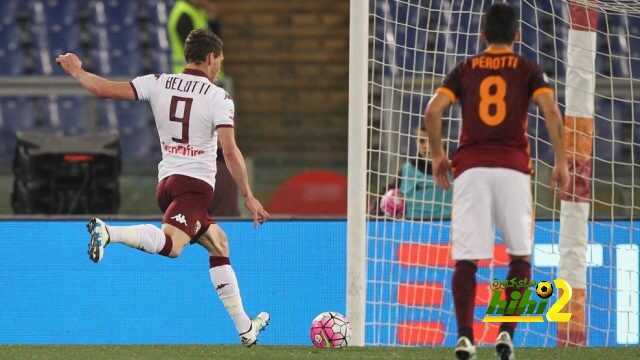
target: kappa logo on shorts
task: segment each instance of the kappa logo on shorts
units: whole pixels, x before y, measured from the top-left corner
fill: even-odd
[[[178,214],[170,218],[172,219],[179,223],[186,225],[187,225],[186,217],[182,214]]]
[[[195,233],[197,234],[201,228],[201,224],[199,220],[197,220],[195,226]]]

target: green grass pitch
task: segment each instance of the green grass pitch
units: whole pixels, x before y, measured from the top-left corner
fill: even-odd
[[[426,360],[453,359],[452,348],[380,348],[376,347],[329,350],[319,350],[308,347],[262,346],[246,349],[240,346],[202,346],[0,346],[0,359],[63,360],[89,359],[94,360],[119,359],[138,360],[181,359],[203,359],[238,360],[252,359],[259,360],[282,359],[354,359],[372,360],[377,359],[415,359]],[[626,348],[572,348],[566,349],[544,348],[516,349],[517,360],[537,359],[568,360],[625,360],[640,359],[640,347],[630,347]],[[494,351],[490,348],[480,348],[478,359],[495,359]]]

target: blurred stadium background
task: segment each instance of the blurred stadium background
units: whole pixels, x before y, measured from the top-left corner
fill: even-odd
[[[119,214],[158,214],[154,196],[156,166],[160,153],[152,115],[147,104],[93,99],[64,75],[52,59],[63,51],[78,52],[88,69],[108,77],[130,79],[141,74],[171,71],[171,50],[167,35],[167,22],[174,0],[90,0],[4,0],[0,5],[0,125],[0,214],[12,214],[10,199],[13,178],[10,166],[14,156],[16,131],[37,130],[49,134],[72,135],[112,132],[119,133],[122,149],[123,170],[120,180],[122,199]],[[322,169],[346,175],[348,76],[348,1],[218,1],[219,17],[225,42],[225,72],[238,109],[237,119],[239,143],[250,160],[251,176],[260,198],[269,203],[277,189],[288,179],[304,171]],[[629,186],[615,188],[611,184],[627,184],[639,167],[625,166],[640,155],[640,131],[632,131],[640,110],[631,100],[634,88],[624,81],[640,74],[640,39],[634,36],[610,36],[606,34],[640,33],[638,17],[611,17],[599,23],[598,53],[630,53],[626,56],[596,57],[596,69],[601,79],[616,78],[616,82],[600,81],[601,91],[616,92],[614,97],[598,97],[596,103],[597,116],[607,121],[596,121],[595,154],[595,210],[608,216],[612,202],[622,206],[612,209],[618,217],[629,213]],[[394,57],[379,60],[387,73],[398,67],[409,73],[431,72],[442,74],[447,71],[442,57],[449,32],[460,23],[474,29],[469,19],[429,20],[429,13],[402,1],[376,1],[376,56]],[[549,1],[523,2],[523,16],[536,16],[536,26],[524,24],[522,53],[539,60],[548,75],[561,81],[565,70],[561,57],[565,50],[563,27],[553,18],[561,13],[562,3]],[[399,124],[408,135],[420,120],[416,115],[428,99],[428,93],[397,98],[401,105]],[[318,181],[311,185],[318,197],[334,194],[336,201],[346,207],[342,192]],[[552,152],[547,141],[533,141],[532,152],[541,160],[549,160]],[[410,135],[399,139],[401,154],[415,153],[415,142]],[[459,49],[447,50],[461,55],[476,40],[470,35],[456,43]],[[391,27],[394,34],[394,51],[385,53],[384,33]],[[546,138],[545,131],[536,120],[529,123],[532,137]],[[446,8],[448,2],[438,0],[429,2],[429,9]],[[456,140],[458,129],[454,122],[447,137]],[[425,44],[427,51],[414,47],[416,43]],[[545,206],[537,215],[545,216]],[[282,212],[295,213],[295,207]],[[481,7],[480,1],[470,7]]]
[[[130,79],[141,74],[171,72],[171,52],[166,23],[175,0],[26,0],[2,0],[0,4],[0,159],[0,214],[11,214],[10,194],[12,187],[11,163],[14,155],[16,131],[37,130],[50,134],[71,135],[118,132],[121,140],[123,168],[120,185],[122,201],[119,214],[159,214],[154,197],[157,161],[161,158],[153,117],[147,104],[93,99],[64,75],[54,61],[56,54],[69,51],[78,53],[88,69],[107,77]],[[242,0],[217,2],[225,47],[225,74],[232,79],[232,92],[237,105],[237,131],[241,148],[250,160],[251,174],[259,198],[268,203],[271,195],[285,180],[306,170],[325,169],[342,176],[346,173],[347,123],[347,99],[348,1],[310,1]]]

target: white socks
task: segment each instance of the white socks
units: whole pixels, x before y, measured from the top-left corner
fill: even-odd
[[[233,269],[229,264],[228,258],[224,257],[210,257],[210,261],[211,267],[209,271],[212,284],[224,306],[234,323],[239,334],[243,334],[250,330],[251,326],[251,321],[244,310],[236,277]]]
[[[167,256],[164,251],[167,245],[170,253],[172,244],[166,244],[168,242],[172,242],[170,238],[166,237],[164,232],[160,229],[153,225],[147,224],[142,225],[124,226],[106,226],[110,236],[110,241],[114,243],[122,243],[128,246],[145,251],[146,252],[155,254],[160,253],[163,255]]]

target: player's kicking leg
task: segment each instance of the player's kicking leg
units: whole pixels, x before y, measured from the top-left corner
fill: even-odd
[[[91,260],[96,263],[102,260],[106,246],[112,243],[121,243],[130,247],[144,251],[148,253],[161,255],[173,258],[179,256],[184,246],[189,243],[189,237],[183,232],[171,225],[165,224],[162,229],[150,224],[146,224],[129,226],[107,226],[101,219],[93,218],[88,221],[87,228],[90,234],[88,255]]]
[[[88,254],[90,259],[94,262],[99,262],[102,258],[104,254],[104,248],[110,243],[109,235],[106,229],[106,224],[101,220],[97,218],[91,218],[87,224],[87,229],[90,235],[89,244]]]
[[[256,344],[258,336],[263,329],[269,324],[270,316],[267,312],[261,312],[252,320],[248,317],[244,309],[236,276],[234,271],[230,264],[229,257],[228,243],[226,235],[218,225],[213,224],[208,227],[206,232],[199,238],[198,243],[205,247],[209,253],[210,257],[210,278],[215,290],[232,320],[240,337],[241,343],[245,346],[250,347]]]

